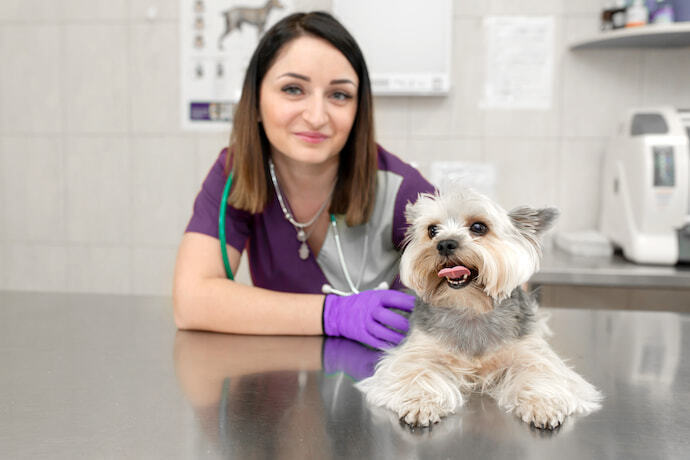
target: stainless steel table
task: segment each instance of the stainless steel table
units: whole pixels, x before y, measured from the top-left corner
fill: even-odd
[[[556,432],[541,432],[500,411],[490,398],[473,394],[466,406],[431,429],[409,431],[386,410],[369,408],[352,384],[372,369],[377,354],[349,341],[316,337],[258,337],[175,331],[169,298],[0,292],[0,458],[264,458],[293,459],[368,458],[574,459],[689,458],[690,439],[690,316],[674,313],[615,311],[552,310],[553,347],[607,396],[602,410],[585,418],[572,417]]]
[[[537,285],[544,284],[631,287],[690,289],[690,265],[684,264],[670,266],[643,264],[637,264],[629,261],[619,254],[602,257],[575,256],[555,247],[545,249],[540,271],[533,275],[530,283]]]

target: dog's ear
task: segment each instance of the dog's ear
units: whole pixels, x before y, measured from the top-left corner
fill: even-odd
[[[418,216],[418,212],[415,203],[409,202],[406,204],[405,211],[405,215],[407,223],[411,225]]]
[[[405,216],[408,224],[412,225],[415,220],[420,217],[421,213],[420,209],[424,206],[423,203],[428,202],[437,198],[437,196],[426,193],[419,193],[414,203],[410,202],[407,203],[405,209]]]
[[[519,231],[527,236],[532,237],[539,236],[551,228],[557,219],[560,213],[558,209],[553,207],[548,207],[539,209],[523,206],[515,208],[508,213],[509,218],[513,224]]]

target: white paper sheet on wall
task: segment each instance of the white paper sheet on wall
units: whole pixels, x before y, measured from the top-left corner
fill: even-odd
[[[554,53],[554,18],[550,16],[540,17],[501,16],[485,18],[484,22],[486,49],[486,72],[483,99],[480,106],[485,109],[525,109],[546,110],[551,108]]]
[[[225,131],[229,129],[235,104],[238,102],[246,68],[261,35],[276,22],[294,10],[292,0],[180,0],[180,60],[181,120],[183,129],[197,131]]]

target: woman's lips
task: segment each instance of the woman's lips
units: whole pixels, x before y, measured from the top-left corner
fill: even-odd
[[[302,140],[309,143],[314,143],[314,144],[322,142],[329,137],[325,135],[317,132],[299,132],[294,134]]]

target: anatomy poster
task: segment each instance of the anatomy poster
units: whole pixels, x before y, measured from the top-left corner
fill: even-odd
[[[232,119],[233,109],[239,99],[245,71],[260,37],[276,22],[293,11],[292,0],[180,0],[180,46],[182,127],[187,130],[208,131],[228,130]]]

